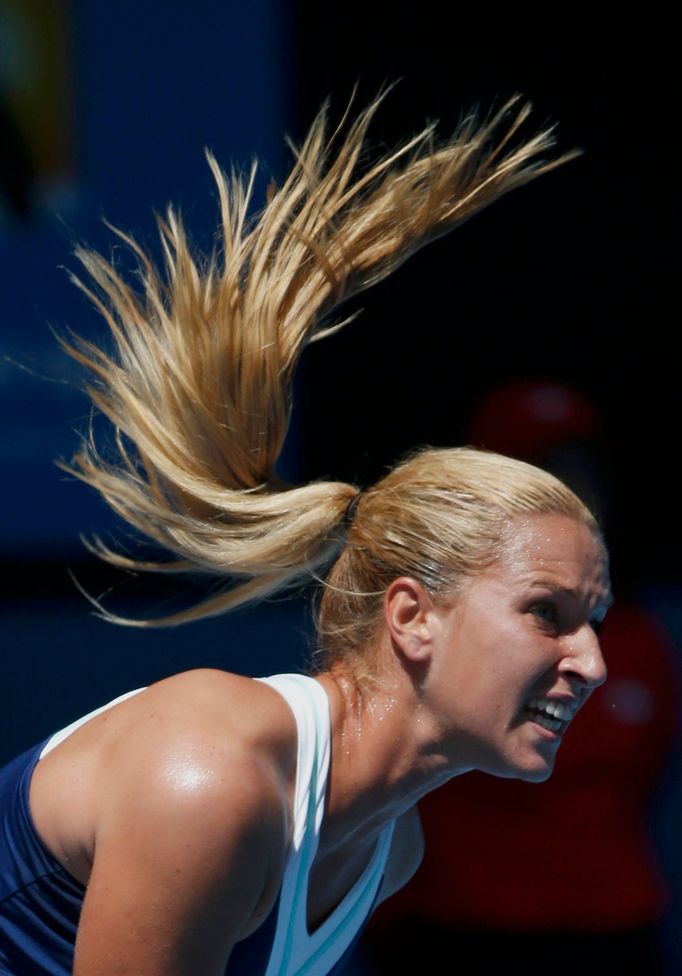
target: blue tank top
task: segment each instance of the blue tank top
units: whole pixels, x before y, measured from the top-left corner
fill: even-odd
[[[295,717],[298,731],[297,766],[292,838],[277,903],[258,930],[234,946],[224,976],[331,976],[342,972],[376,900],[390,846],[393,822],[382,831],[370,864],[336,909],[311,935],[307,930],[307,882],[319,841],[329,765],[330,739],[328,700],[323,688],[313,679],[299,675],[280,675],[262,680],[284,696]],[[46,849],[36,831],[29,808],[30,779],[40,758],[76,728],[104,709],[99,709],[46,741],[22,754],[0,770],[0,976],[71,976],[75,939],[85,890]]]

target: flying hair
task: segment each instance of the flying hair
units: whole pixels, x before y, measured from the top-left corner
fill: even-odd
[[[375,163],[365,164],[366,135],[383,95],[329,134],[327,107],[319,113],[300,148],[292,147],[295,163],[281,186],[271,188],[261,213],[249,216],[257,164],[246,177],[224,173],[210,152],[206,154],[219,194],[221,220],[218,245],[203,259],[190,249],[181,217],[172,206],[157,222],[164,259],[159,269],[130,235],[111,227],[137,261],[134,283],[125,280],[113,261],[82,247],[76,252],[88,278],[72,277],[107,322],[113,341],[112,354],[85,338],[62,340],[65,349],[92,374],[88,392],[95,406],[110,420],[115,432],[116,458],[104,458],[90,432],[67,470],[96,489],[123,519],[170,555],[167,560],[145,561],[115,550],[96,537],[89,545],[102,558],[122,568],[168,572],[199,570],[231,584],[187,610],[154,620],[121,619],[99,607],[107,618],[134,625],[172,624],[222,613],[248,601],[261,598],[314,573],[342,549],[349,505],[359,492],[352,484],[320,481],[297,487],[283,485],[275,471],[290,419],[293,375],[304,347],[346,324],[333,318],[339,304],[381,280],[428,242],[445,234],[506,193],[557,167],[577,153],[546,158],[556,141],[551,127],[519,142],[519,131],[531,109],[517,96],[483,119],[470,112],[447,141],[438,142],[433,124]]]

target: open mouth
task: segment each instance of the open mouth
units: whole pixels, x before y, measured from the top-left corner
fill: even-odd
[[[563,733],[576,711],[564,702],[560,702],[547,699],[532,699],[524,707],[524,712],[531,717],[534,722],[543,728],[554,733]]]

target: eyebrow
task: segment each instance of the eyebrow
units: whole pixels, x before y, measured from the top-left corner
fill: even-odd
[[[532,580],[531,587],[545,587],[566,595],[577,600],[582,600],[582,594],[575,588],[567,587],[548,580],[539,580]],[[598,605],[607,609],[614,604],[614,598],[610,589],[598,600]]]

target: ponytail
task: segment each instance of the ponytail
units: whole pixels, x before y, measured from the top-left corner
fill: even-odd
[[[114,426],[117,454],[113,463],[102,457],[91,435],[67,469],[100,492],[122,518],[173,556],[170,561],[150,562],[121,555],[96,538],[89,546],[103,558],[120,567],[159,571],[198,570],[237,581],[231,588],[189,610],[158,620],[120,622],[164,625],[216,614],[273,592],[315,570],[340,549],[348,506],[358,493],[351,484],[319,482],[293,488],[282,485],[274,471],[290,419],[293,374],[304,346],[343,326],[329,318],[342,301],[381,280],[427,242],[446,233],[497,198],[562,163],[574,152],[548,162],[540,157],[555,144],[552,130],[545,130],[512,149],[510,144],[531,109],[515,98],[483,122],[469,114],[446,143],[437,145],[432,125],[362,173],[358,173],[368,127],[382,99],[378,97],[350,125],[346,136],[327,135],[326,108],[315,120],[288,176],[254,220],[247,218],[256,169],[246,178],[225,175],[209,153],[208,159],[218,190],[222,220],[219,245],[203,263],[191,252],[180,217],[172,207],[157,223],[165,262],[161,273],[131,236],[111,228],[136,257],[139,286],[126,282],[111,261],[83,248],[76,253],[91,283],[73,277],[107,322],[113,338],[113,355],[80,337],[62,344],[93,375],[88,394]]]

